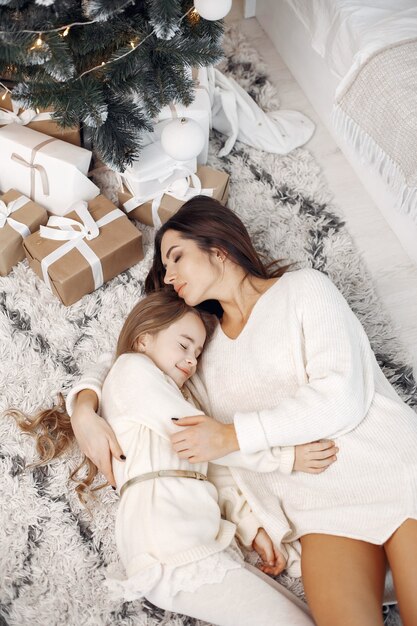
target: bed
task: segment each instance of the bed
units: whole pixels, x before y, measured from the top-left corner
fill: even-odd
[[[256,16],[278,51],[351,164],[370,195],[412,260],[417,266],[417,0],[257,0]]]

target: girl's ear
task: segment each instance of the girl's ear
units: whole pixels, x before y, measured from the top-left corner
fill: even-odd
[[[141,353],[146,353],[148,342],[149,344],[149,335],[150,334],[146,333],[137,338],[134,343],[134,350]]]

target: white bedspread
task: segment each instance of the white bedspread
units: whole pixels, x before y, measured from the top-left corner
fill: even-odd
[[[344,88],[344,86],[364,63],[376,52],[392,45],[393,43],[415,38],[417,34],[417,0],[286,0],[310,34],[312,39],[312,46],[317,53],[324,58],[331,71],[340,81],[338,91]]]

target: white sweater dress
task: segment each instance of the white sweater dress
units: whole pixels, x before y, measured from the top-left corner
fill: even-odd
[[[385,377],[378,365],[362,326],[339,291],[325,275],[311,268],[286,273],[259,298],[244,329],[236,339],[229,339],[219,326],[200,359],[198,374],[193,376],[192,391],[207,414],[225,423],[235,423],[241,452],[251,453],[277,446],[290,446],[332,437],[340,449],[337,462],[319,475],[288,471],[291,446],[282,450],[282,471],[264,473],[231,467],[231,474],[260,522],[277,545],[288,544],[305,534],[315,532],[343,536],[382,545],[407,517],[417,519],[417,415],[400,398]],[[98,393],[109,364],[108,356],[71,392],[70,405],[79,389],[90,387]],[[300,561],[292,559],[289,572],[295,576],[300,575]]]
[[[155,588],[162,579],[172,597],[180,591],[193,591],[203,584],[220,582],[228,571],[242,566],[243,559],[235,547],[229,548],[236,533],[240,541],[250,547],[260,525],[225,467],[220,466],[218,472],[213,468],[209,478],[217,484],[217,489],[211,482],[179,477],[167,477],[148,480],[129,486],[121,498],[116,517],[116,544],[127,575],[123,580],[109,579],[108,584],[118,596],[130,600],[140,597]],[[159,470],[180,469],[192,470],[207,475],[208,463],[191,464],[179,458],[172,448],[169,436],[178,430],[171,418],[202,413],[193,404],[185,399],[173,381],[167,376],[146,356],[136,353],[121,355],[112,367],[103,385],[100,410],[102,415],[111,425],[126,456],[126,461],[113,460],[113,468],[118,490],[128,480],[139,475]],[[225,457],[228,461],[263,472],[280,469],[281,449],[270,451],[245,455],[239,452]],[[220,518],[222,512],[229,520]]]
[[[327,533],[382,544],[408,518],[417,519],[417,415],[400,398],[381,371],[362,326],[339,291],[325,275],[311,268],[286,273],[259,298],[245,327],[235,340],[228,338],[219,325],[213,338],[201,358],[199,376],[192,378],[207,413],[224,423],[234,422],[241,451],[248,453],[274,446],[294,445],[332,437],[340,449],[337,461],[319,475],[299,472],[260,474],[232,467],[231,472],[257,517],[275,541],[292,540],[309,533]],[[275,512],[281,507],[285,514],[287,525]]]

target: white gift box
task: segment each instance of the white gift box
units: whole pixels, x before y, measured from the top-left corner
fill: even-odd
[[[1,156],[0,179],[0,189],[14,188],[46,208],[51,213],[57,215],[63,215],[70,210],[72,205],[79,200],[90,200],[99,194],[99,189],[87,178],[91,157],[91,152],[85,149],[30,129],[25,126],[12,123],[0,128],[0,152]]]
[[[161,146],[160,142],[154,142],[144,147],[141,152],[140,159],[131,166],[127,168],[121,176],[123,181],[132,195],[143,200],[145,202],[154,197],[168,187],[175,181],[186,177],[197,172],[197,160],[195,157],[187,161],[176,161],[166,154]]]
[[[208,77],[207,68],[190,68],[190,73],[193,77],[196,85],[194,101],[187,107],[181,104],[173,103],[163,108],[158,115],[155,121],[153,132],[146,132],[142,135],[141,140],[142,145],[145,146],[160,140],[163,128],[173,119],[180,117],[186,117],[195,120],[201,127],[204,133],[205,139],[205,143],[203,149],[197,157],[197,161],[199,165],[203,165],[207,163],[208,151],[209,134],[211,126],[211,102],[209,94]]]

